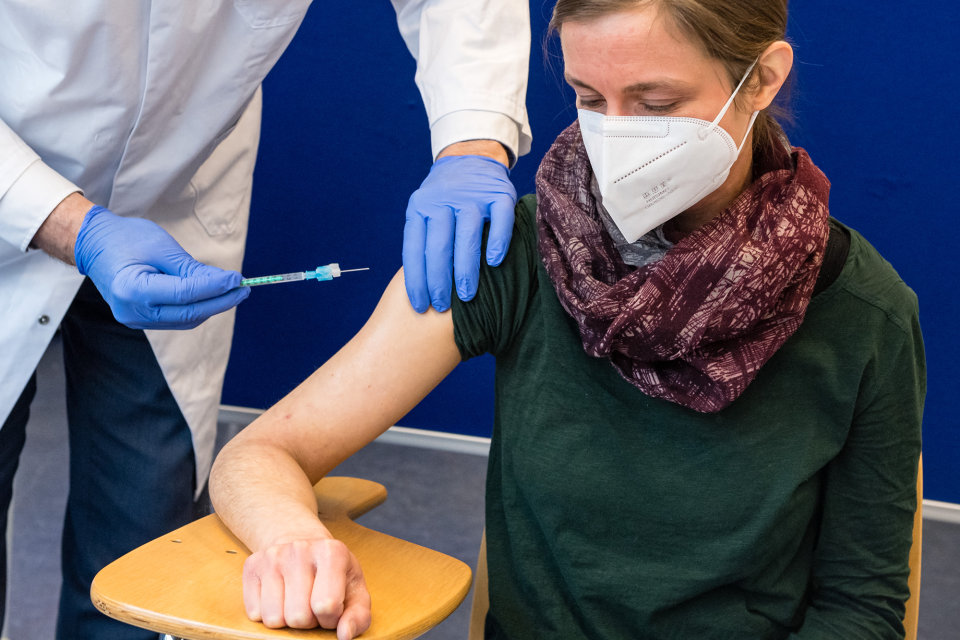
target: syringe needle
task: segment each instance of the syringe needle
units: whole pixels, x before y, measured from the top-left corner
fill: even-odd
[[[340,270],[341,273],[352,272],[368,270],[371,268],[358,268],[356,269],[344,270]]]

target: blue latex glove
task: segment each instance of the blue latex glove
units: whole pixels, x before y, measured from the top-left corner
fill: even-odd
[[[486,255],[487,264],[498,267],[506,254],[512,235],[517,192],[509,179],[509,170],[500,162],[482,155],[447,156],[436,162],[419,189],[411,195],[406,213],[403,248],[403,261],[406,289],[413,308],[422,314],[432,304],[440,312],[449,308],[452,284],[455,273],[458,297],[466,302],[473,298],[478,287],[482,234],[485,221],[491,222]]]
[[[75,246],[75,260],[80,273],[90,277],[110,307],[116,320],[133,329],[192,329],[210,317],[233,307],[248,297],[250,287],[237,288],[242,278],[241,274],[209,266],[194,260],[166,231],[151,221],[117,216],[103,207],[94,206],[86,215],[79,231]]]

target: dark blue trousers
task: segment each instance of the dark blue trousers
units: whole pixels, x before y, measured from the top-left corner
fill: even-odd
[[[113,621],[94,608],[88,595],[93,578],[101,568],[133,549],[194,519],[195,465],[191,435],[143,331],[132,330],[116,322],[107,304],[88,278],[82,286],[61,325],[66,376],[70,458],[70,488],[63,531],[62,552],[63,585],[61,590],[57,634],[57,640],[156,640],[157,634]],[[0,511],[5,529],[14,471],[24,442],[24,432],[36,384],[34,376],[0,431]],[[2,588],[6,585],[4,556]]]

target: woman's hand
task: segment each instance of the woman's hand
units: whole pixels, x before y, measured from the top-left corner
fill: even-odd
[[[253,621],[261,621],[269,628],[289,627],[299,629],[324,628],[337,630],[338,640],[350,640],[368,629],[371,619],[371,600],[359,562],[343,543],[332,538],[292,539],[285,537],[251,555],[244,564],[243,579],[243,596],[247,614]]]

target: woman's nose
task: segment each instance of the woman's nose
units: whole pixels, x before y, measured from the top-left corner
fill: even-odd
[[[627,103],[623,101],[614,101],[608,100],[606,105],[605,116],[609,117],[624,116],[629,116],[636,115],[629,107]]]

